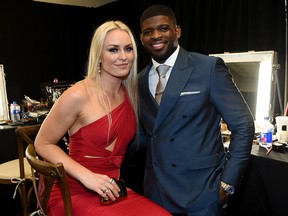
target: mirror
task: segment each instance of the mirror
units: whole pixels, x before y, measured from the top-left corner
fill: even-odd
[[[9,107],[7,98],[6,85],[4,70],[4,67],[1,63],[0,65],[0,123],[6,123],[6,119],[7,121],[9,118],[9,112],[8,107]]]
[[[251,51],[252,52],[236,53],[212,54],[209,55],[212,56],[219,57],[223,59],[229,69],[238,88],[242,94],[248,105],[256,121],[257,120],[262,120],[265,116],[269,117],[273,117],[274,113],[273,104],[274,106],[275,90],[274,91],[275,83],[274,77],[275,73],[275,65],[277,65],[277,53],[273,51],[263,51],[259,52]]]

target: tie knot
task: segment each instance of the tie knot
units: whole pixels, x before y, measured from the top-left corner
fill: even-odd
[[[157,72],[160,77],[161,77],[165,76],[170,67],[171,66],[165,65],[159,65],[156,69]]]

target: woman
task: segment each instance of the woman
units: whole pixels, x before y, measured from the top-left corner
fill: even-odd
[[[100,26],[95,32],[92,40],[89,57],[87,77],[64,92],[54,105],[43,123],[35,141],[35,147],[38,153],[51,163],[63,162],[67,174],[70,188],[74,215],[98,215],[126,215],[170,215],[168,212],[142,196],[128,189],[128,195],[127,199],[108,206],[101,205],[100,198],[114,200],[118,198],[120,190],[114,179],[118,179],[120,175],[120,168],[127,146],[134,136],[137,126],[137,47],[131,31],[125,24],[119,21],[108,21]],[[64,211],[60,188],[55,184],[49,200],[49,215],[64,215]],[[67,130],[70,134],[69,156],[57,146],[57,142],[63,137]]]

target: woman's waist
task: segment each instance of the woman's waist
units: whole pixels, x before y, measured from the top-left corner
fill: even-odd
[[[87,166],[92,168],[95,167],[102,167],[104,166],[108,168],[109,167],[113,168],[114,167],[120,168],[124,157],[123,155],[103,156],[88,155],[80,154],[71,154],[70,157],[74,160],[86,167]]]

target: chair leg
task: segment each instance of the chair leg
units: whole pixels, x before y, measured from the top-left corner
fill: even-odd
[[[28,209],[27,196],[26,187],[26,183],[24,180],[19,187],[20,192],[21,200],[23,215],[24,216],[28,216]]]
[[[31,211],[35,211],[35,210],[37,207],[37,200],[33,200],[33,198],[35,197],[31,196],[35,194],[33,184],[29,187],[27,194],[28,194],[27,197],[28,210],[28,214],[32,213],[31,212]]]

